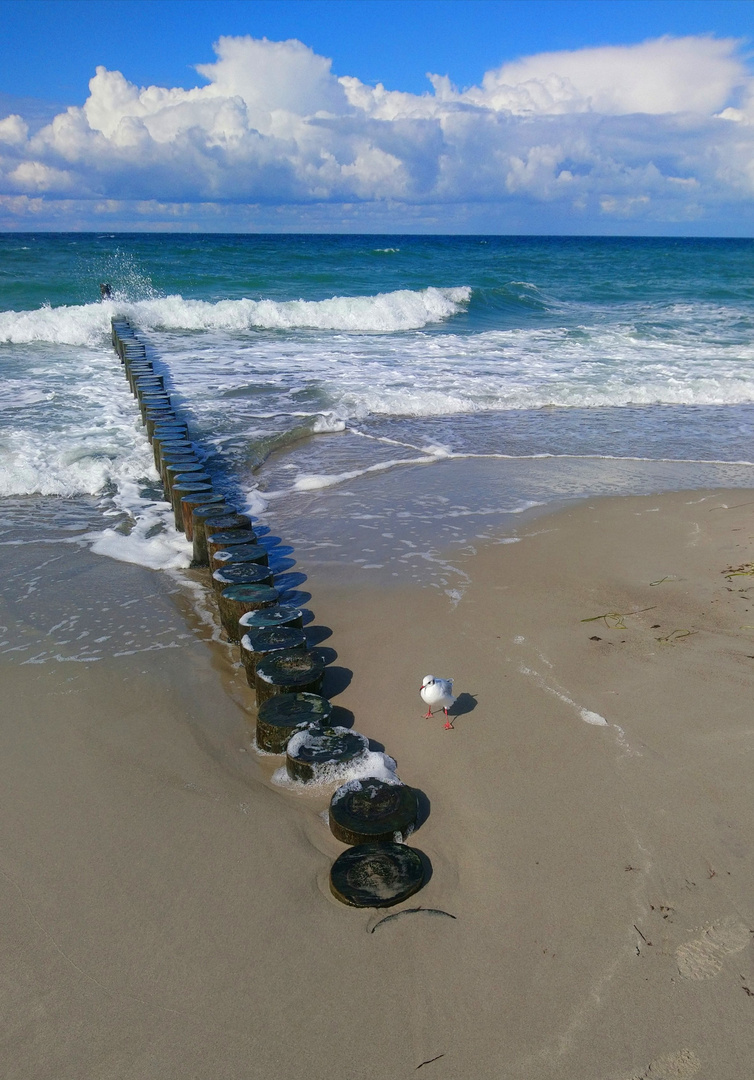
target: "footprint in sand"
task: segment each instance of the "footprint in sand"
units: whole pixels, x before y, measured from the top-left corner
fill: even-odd
[[[693,979],[706,979],[716,976],[721,971],[723,958],[727,955],[740,952],[748,946],[751,937],[749,929],[734,917],[728,916],[705,928],[699,937],[677,947],[675,955],[679,972],[683,977]]]
[[[688,1049],[683,1049],[674,1053],[666,1055],[654,1060],[642,1071],[625,1078],[625,1080],[685,1080],[694,1076],[701,1067],[701,1061],[694,1052]]]

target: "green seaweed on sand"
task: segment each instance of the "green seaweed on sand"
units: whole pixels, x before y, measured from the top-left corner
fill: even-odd
[[[748,562],[750,563],[745,563],[736,568],[732,567],[728,567],[725,571],[722,571],[727,580],[731,580],[733,577],[740,576],[754,576],[754,563]]]
[[[656,605],[624,613],[618,612],[609,612],[579,620],[583,623],[598,621],[604,621],[606,626],[610,629],[627,629],[624,619],[630,616],[636,615],[645,611],[654,610]]]

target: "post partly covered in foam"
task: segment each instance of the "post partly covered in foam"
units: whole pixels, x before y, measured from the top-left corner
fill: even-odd
[[[289,740],[297,730],[319,726],[326,726],[332,714],[332,705],[324,696],[303,692],[274,695],[260,706],[257,713],[256,738],[258,748],[268,753],[279,754],[285,753]]]

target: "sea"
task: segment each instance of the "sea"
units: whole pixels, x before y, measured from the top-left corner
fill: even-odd
[[[456,604],[468,579],[462,559],[483,543],[518,542],[525,523],[548,508],[591,497],[719,487],[754,488],[754,240],[581,237],[12,233],[0,235],[0,543],[12,565],[14,545],[71,543],[104,558],[180,574],[190,563],[190,549],[162,499],[149,443],[109,336],[112,315],[127,315],[138,330],[221,491],[255,518],[258,531],[283,539],[301,566],[327,565],[355,578],[439,587]],[[111,299],[99,298],[103,282],[111,285]]]

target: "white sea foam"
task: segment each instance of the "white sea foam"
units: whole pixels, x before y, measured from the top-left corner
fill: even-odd
[[[363,741],[363,752],[351,760],[343,762],[325,762],[316,766],[314,781],[303,783],[290,779],[285,767],[281,767],[272,775],[272,781],[279,786],[312,792],[336,784],[340,786],[354,780],[359,780],[373,777],[390,782],[396,782],[396,761],[385,753],[369,750],[367,738],[343,727],[334,727],[334,731],[342,735],[356,736]],[[295,732],[288,744],[288,753],[295,755],[301,748],[311,741],[315,731],[308,729]]]
[[[56,495],[69,497],[81,494],[97,494],[110,485],[117,485],[138,478],[157,480],[157,475],[149,445],[143,434],[134,410],[112,401],[107,406],[105,402],[89,417],[72,418],[57,429],[46,430],[40,425],[31,429],[9,424],[0,440],[0,497],[31,494]]]
[[[375,751],[366,751],[364,754],[346,764],[341,764],[324,767],[318,771],[316,779],[307,783],[298,782],[290,778],[285,767],[276,770],[271,779],[274,784],[301,792],[320,793],[323,787],[339,786],[352,779],[364,779],[371,777],[387,781],[395,777],[396,763],[388,754]]]
[[[319,731],[317,728],[312,729],[307,728],[296,732],[289,741],[288,746],[288,752],[295,755],[304,747],[309,746],[316,741]],[[338,736],[348,736],[360,741],[363,745],[364,750],[368,747],[368,739],[364,736],[358,733],[343,727],[337,727],[332,729]]]
[[[607,722],[605,718],[596,712],[582,708],[580,711],[580,715],[582,720],[587,723],[596,726],[606,726]]]
[[[93,345],[101,342],[103,335],[109,331],[110,318],[116,309],[110,304],[88,304],[90,305],[52,307],[48,305],[29,311],[0,311],[0,342],[23,344],[35,342],[48,342],[56,344]]]
[[[39,494],[69,497],[82,494],[93,495],[130,478],[156,479],[152,456],[135,405],[114,354],[110,349],[40,344],[3,348],[3,379],[0,383],[0,408],[4,417],[0,437],[0,496]],[[42,310],[42,319],[48,319],[51,308]],[[0,314],[0,321],[13,313]]]
[[[385,776],[379,778],[373,777],[364,777],[356,779],[352,779],[340,786],[332,796],[332,803],[334,804],[339,802],[349,794],[365,791],[364,781],[370,779],[379,779],[384,783],[394,786],[399,787],[403,786],[402,782],[394,773],[390,773]],[[370,798],[375,797],[371,793]]]
[[[245,497],[245,505],[243,508],[250,516],[255,517],[263,515],[267,510],[269,506],[269,497],[265,497],[258,489],[253,489],[246,492]]]
[[[184,566],[187,556],[171,526],[169,509],[158,510],[138,490],[156,481],[150,449],[108,339],[112,312],[130,313],[161,364],[197,441],[213,454],[230,483],[242,486],[247,510],[258,517],[288,496],[316,511],[335,487],[338,501],[359,478],[468,456],[518,462],[549,456],[574,465],[549,471],[575,478],[525,490],[542,501],[576,491],[580,464],[591,461],[696,461],[708,470],[705,453],[724,462],[744,457],[747,435],[733,431],[736,414],[748,422],[745,408],[709,425],[696,409],[667,411],[682,438],[666,433],[662,410],[645,412],[630,438],[619,429],[630,421],[597,419],[594,438],[588,418],[583,423],[584,438],[543,407],[581,408],[649,404],[717,405],[754,402],[754,347],[729,325],[736,315],[731,309],[671,304],[651,314],[658,326],[667,317],[669,330],[643,332],[639,307],[618,314],[585,305],[583,325],[576,327],[572,309],[560,327],[549,323],[473,332],[467,318],[447,324],[471,299],[469,288],[404,290],[360,297],[339,296],[320,301],[243,299],[212,302],[157,295],[141,286],[115,302],[0,313],[0,336],[5,376],[0,388],[0,494],[114,494],[122,523],[95,542],[102,553],[151,566]],[[522,489],[514,497],[486,498],[426,512],[427,521],[455,544],[476,520],[530,507]],[[363,551],[365,568],[385,562],[382,552]],[[697,425],[692,439],[677,418],[681,414]],[[529,446],[544,447],[552,454],[526,454]],[[417,518],[423,511],[402,509],[402,516]],[[526,410],[525,423],[510,414],[515,410]],[[477,418],[445,423],[444,419],[464,416]],[[382,434],[369,443],[369,428]],[[456,596],[455,577],[446,590]],[[615,457],[591,450],[616,450]],[[677,459],[663,456],[678,447]]]
[[[317,414],[312,425],[312,432],[316,434],[335,433],[344,431],[346,428],[346,421],[331,414]]]
[[[402,466],[431,463],[450,456],[446,453],[428,454],[424,456],[407,459],[397,459],[377,463],[361,469],[353,470],[335,475],[300,474],[293,483],[293,490],[302,491],[308,491],[326,488],[369,474],[384,472]]]
[[[151,512],[147,510],[133,522],[133,526],[127,533],[116,529],[107,529],[100,533],[89,533],[86,538],[91,542],[91,551],[122,562],[132,563],[156,570],[187,568],[191,562],[193,550],[183,534],[176,531],[171,525],[169,519],[172,515],[172,510],[165,510],[155,504]],[[156,525],[160,531],[155,534],[151,534]]]
[[[44,307],[31,311],[0,311],[0,341],[11,343],[45,342],[90,345],[101,341],[103,334],[109,334],[111,316],[116,313],[129,315],[143,329],[244,331],[250,329],[313,329],[381,333],[416,329],[448,319],[463,309],[472,294],[469,287],[445,288],[432,287],[422,290],[402,290],[369,296],[338,296],[319,301],[301,300],[284,301],[241,299],[214,302],[190,299],[177,295],[134,301],[110,302],[76,306]]]
[[[54,400],[55,393],[51,390],[36,389],[28,386],[23,380],[6,378],[3,381],[0,393],[0,411],[6,411],[11,412]]]
[[[754,460],[729,461],[708,459],[694,459],[648,458],[633,456],[546,454],[520,455],[469,453],[445,453],[413,458],[395,459],[336,474],[298,474],[288,489],[266,491],[263,496],[258,492],[249,493],[250,503],[258,506],[256,513],[264,512],[272,501],[284,498],[289,491],[301,492],[323,490],[370,475],[389,471],[405,466],[434,464],[444,461],[480,460],[518,462],[534,462],[546,460],[579,463],[614,461],[618,464],[674,465],[685,466],[697,465],[706,468],[737,466],[748,469],[754,465]],[[446,520],[462,518],[521,514],[547,504],[544,500],[525,499],[513,505],[482,507],[456,507],[442,511]],[[518,537],[496,541],[500,543],[517,543]],[[552,497],[562,493],[552,492]]]
[[[458,313],[469,300],[472,291],[466,287],[454,288],[429,288],[421,291],[403,290],[371,296],[339,297],[317,301],[299,300],[283,301],[242,299],[215,302],[185,300],[179,296],[140,302],[132,306],[134,316],[144,327],[161,327],[169,329],[206,329],[240,331],[251,328],[274,329],[293,329],[302,328],[379,333],[419,329],[429,324],[443,321]]]
[[[0,342],[103,346],[109,331],[110,314],[125,311],[151,336],[158,351],[174,370],[179,387],[190,394],[205,389],[226,394],[251,382],[281,391],[278,399],[264,396],[265,408],[254,413],[258,420],[282,416],[317,416],[314,430],[337,431],[346,423],[376,416],[436,417],[522,409],[622,407],[630,405],[705,405],[744,404],[754,401],[754,347],[725,338],[725,327],[713,321],[714,341],[701,338],[696,330],[703,314],[695,309],[689,330],[682,322],[670,341],[640,336],[631,323],[586,327],[578,338],[562,327],[519,328],[471,333],[421,332],[461,312],[470,296],[469,288],[433,288],[317,301],[227,300],[212,303],[178,296],[0,313]],[[49,400],[50,389],[25,386],[17,379],[18,400],[4,393],[0,409]],[[315,385],[329,407],[302,412],[287,395]],[[165,334],[188,329],[205,332],[185,344],[185,356],[163,349]],[[247,340],[232,336],[249,329],[294,330],[284,339],[263,335],[253,340],[253,364]],[[303,338],[295,331],[318,329],[325,333]],[[393,331],[420,331],[403,335],[397,344]],[[201,349],[201,369],[197,365],[197,349]]]
[[[557,698],[576,711],[581,720],[590,725],[597,726],[608,726],[608,721],[602,716],[577,704],[569,695],[561,690],[557,685],[553,686],[536,671],[525,665],[520,665],[519,669],[521,673],[534,679],[541,689]],[[540,655],[539,659],[551,667],[550,662]],[[516,643],[520,642],[517,637]]]
[[[87,534],[84,538],[90,542],[91,550],[119,561],[137,564],[152,569],[183,569],[190,565],[194,549],[183,533],[175,530],[173,509],[166,502],[147,499],[141,496],[138,485],[132,481],[122,480],[119,488],[112,500],[115,508],[128,516],[115,528]]]
[[[255,413],[259,420],[283,415],[309,417],[319,412],[337,423],[357,423],[377,417],[431,418],[547,408],[597,408],[660,405],[717,405],[754,403],[754,348],[724,341],[711,345],[690,335],[671,351],[664,345],[635,338],[627,329],[595,332],[575,344],[564,330],[520,329],[479,333],[417,332],[402,335],[331,332],[304,337],[299,332],[280,338],[263,335],[254,339],[251,355],[247,341],[235,342],[212,330],[199,339],[174,339],[170,346],[178,350],[168,359],[182,385],[186,379],[203,396],[218,386],[235,397],[239,406],[261,386],[265,386],[264,408]],[[307,414],[299,406],[309,400],[315,405]],[[196,347],[202,347],[202,367],[197,364]]]

